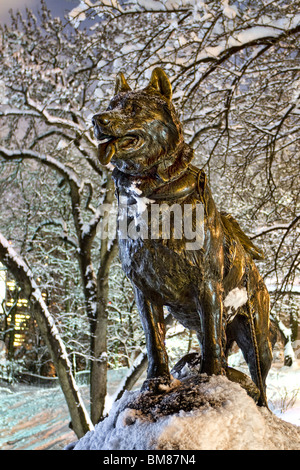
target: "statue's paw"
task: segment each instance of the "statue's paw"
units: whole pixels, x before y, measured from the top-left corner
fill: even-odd
[[[143,384],[141,388],[142,393],[143,392],[150,392],[154,394],[160,394],[166,392],[167,392],[172,389],[179,385],[181,382],[173,377],[171,376],[161,376],[154,378],[146,379]]]
[[[258,401],[260,396],[260,392],[258,388],[250,378],[250,377],[240,371],[237,370],[231,367],[228,367],[226,371],[226,375],[228,379],[232,381],[240,384],[242,388],[244,388],[249,396],[256,402]]]
[[[145,380],[141,388],[141,391],[144,392],[160,393],[170,386],[170,377],[166,376],[159,376],[161,377],[150,378]]]

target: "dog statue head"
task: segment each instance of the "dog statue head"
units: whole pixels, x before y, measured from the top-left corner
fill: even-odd
[[[122,72],[119,72],[116,78],[115,93],[106,111],[95,115],[92,120],[94,127],[95,136],[99,142],[98,151],[98,157],[101,164],[106,165],[110,162],[122,172],[132,175],[140,175],[152,173],[162,175],[167,168],[173,165],[177,157],[179,148],[184,144],[182,128],[172,103],[172,88],[166,73],[160,68],[154,68],[148,85],[142,90],[133,91],[128,84]]]

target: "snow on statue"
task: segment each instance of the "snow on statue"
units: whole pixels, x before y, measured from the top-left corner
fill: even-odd
[[[76,443],[70,445],[68,449],[81,450],[300,450],[300,428],[292,424],[283,421],[271,413],[265,408],[257,407],[254,402],[239,385],[222,376],[215,376],[197,375],[184,378],[180,385],[161,394],[158,401],[152,393],[126,392],[121,399],[114,404],[108,417],[97,425],[94,431],[89,432]],[[183,402],[185,411],[180,410]]]

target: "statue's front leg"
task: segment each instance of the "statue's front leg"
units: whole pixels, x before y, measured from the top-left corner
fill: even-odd
[[[223,337],[224,333],[223,328],[223,313],[222,290],[221,283],[214,281],[205,282],[205,286],[197,300],[199,313],[201,321],[201,341],[202,357],[203,363],[202,368],[202,372],[211,375],[217,375],[225,373],[226,363],[223,347]]]
[[[148,359],[147,379],[143,386],[143,389],[157,389],[160,383],[170,383],[170,374],[168,364],[168,358],[165,346],[165,325],[163,313],[163,306],[158,306],[151,303],[144,295],[140,289],[135,288],[135,297],[145,335]]]

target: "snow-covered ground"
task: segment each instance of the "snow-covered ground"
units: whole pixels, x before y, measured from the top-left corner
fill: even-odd
[[[295,364],[291,367],[284,366],[280,368],[272,367],[267,380],[269,405],[274,414],[275,414],[282,419],[295,425],[300,426],[300,362]]]
[[[267,379],[267,396],[269,406],[273,413],[283,420],[291,423],[300,426],[300,361],[295,361],[291,367],[284,366],[279,362],[274,363],[269,372]],[[238,369],[247,374],[249,373],[247,367],[243,360],[240,352],[231,356],[230,355],[229,365]]]
[[[72,430],[68,427],[69,421],[68,412],[63,395],[59,387],[43,388],[32,386],[17,385],[11,388],[5,387],[0,387],[0,450],[44,450],[61,448],[67,443],[77,438]]]
[[[11,388],[6,387],[0,387],[0,449],[4,450],[15,449],[35,450],[44,449],[62,449],[70,442],[76,440],[76,436],[69,428],[69,416],[62,392],[59,387],[45,388],[30,386],[19,385]],[[267,379],[269,405],[274,414],[284,421],[300,426],[300,361],[292,367],[283,367],[276,363],[272,368]],[[112,396],[120,379],[120,373],[111,383],[110,392]],[[80,388],[86,403],[88,399],[88,387]],[[242,363],[239,369],[246,371],[245,367]]]
[[[0,383],[0,450],[57,450],[62,449],[69,443],[76,440],[76,435],[69,427],[70,417],[63,393],[58,385],[54,386],[38,386],[19,384],[14,384],[10,386]],[[109,371],[108,384],[111,395],[114,393],[120,381],[126,373],[125,369],[123,370]],[[83,384],[79,389],[88,410],[89,410],[89,387]]]

